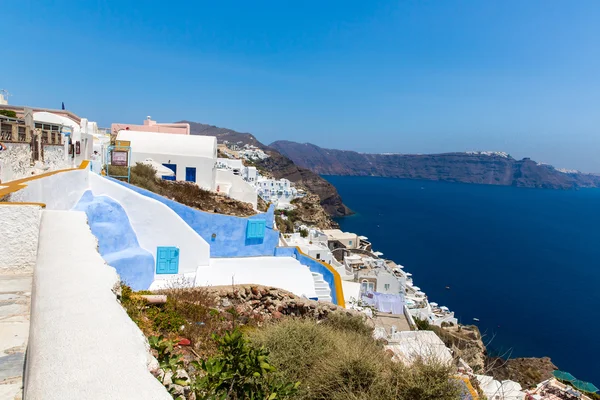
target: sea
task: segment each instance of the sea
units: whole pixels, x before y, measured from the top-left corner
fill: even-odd
[[[569,191],[370,177],[323,176],[337,188],[345,204],[356,213],[337,220],[342,230],[367,236],[375,251],[382,251],[384,257],[404,266],[406,271],[413,274],[414,281],[427,295],[429,300],[450,308],[462,324],[476,324],[484,335],[484,342],[492,354],[508,357],[550,357],[560,369],[600,386],[600,189],[585,189]]]

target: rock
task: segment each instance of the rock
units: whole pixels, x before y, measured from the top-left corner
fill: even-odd
[[[187,380],[188,382],[190,379],[190,378],[186,370],[182,369],[178,369],[176,372],[175,377],[175,379]]]
[[[254,295],[258,295],[259,293],[258,287],[256,286],[252,286],[250,289],[252,294]]]
[[[278,311],[274,311],[276,312],[273,312],[272,316],[273,318],[278,320],[282,318],[283,318],[283,314],[280,312]]]
[[[232,304],[231,303],[227,298],[225,298],[221,300],[221,305],[226,308],[231,307]]]
[[[183,346],[187,346],[191,345],[191,341],[188,339],[185,338],[181,339],[178,343],[178,345]]]
[[[164,373],[164,374],[162,382],[164,386],[167,386],[172,384],[173,383],[172,381],[173,373],[170,371],[168,371]]]
[[[168,392],[174,396],[174,398],[178,396],[182,396],[185,394],[185,390],[183,386],[175,384],[172,384],[168,386]]]
[[[153,374],[159,381],[163,382],[165,374],[165,371],[160,368],[153,372]]]

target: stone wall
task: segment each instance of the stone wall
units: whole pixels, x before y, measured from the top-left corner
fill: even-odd
[[[44,167],[49,167],[49,170],[54,170],[58,169],[69,168],[70,164],[66,161],[65,156],[65,150],[64,145],[44,145],[43,152],[44,163]]]
[[[5,143],[6,150],[0,151],[0,181],[5,182],[25,177],[31,175],[32,168],[31,167],[31,150],[29,144],[13,143]]]
[[[32,153],[30,145],[26,143],[4,143],[7,149],[0,152],[0,181],[5,182],[19,179],[43,172],[61,169],[70,168],[69,162],[65,160],[65,153],[64,146],[52,145],[44,145],[43,150],[44,163],[38,162],[34,165],[31,164]]]
[[[0,239],[0,272],[13,274],[32,272],[36,262],[41,208],[40,206],[30,205],[0,204]]]

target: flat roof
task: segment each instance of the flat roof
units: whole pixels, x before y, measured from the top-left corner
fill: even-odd
[[[265,257],[221,258],[211,258],[209,266],[198,267],[195,280],[195,286],[216,286],[238,284],[254,284],[274,287],[286,290],[300,296],[304,296],[308,298],[317,297],[314,286],[314,282],[310,269],[292,257]]]
[[[191,135],[125,130],[118,131],[118,140],[124,140],[131,141],[131,148],[133,153],[178,155],[186,156],[212,158],[216,158],[217,138],[212,136]]]
[[[356,234],[348,232],[342,232],[341,230],[337,229],[331,229],[327,230],[323,230],[323,233],[328,236],[335,239],[354,239],[358,237]]]

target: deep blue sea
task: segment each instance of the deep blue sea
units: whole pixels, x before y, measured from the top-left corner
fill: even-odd
[[[414,282],[427,294],[430,300],[449,307],[464,324],[476,323],[486,336],[484,340],[495,353],[510,351],[511,357],[534,357],[549,356],[557,366],[581,379],[591,381],[600,387],[600,189],[564,191],[370,177],[325,176],[338,190],[344,201],[357,214],[338,220],[342,229],[367,236],[377,251],[383,252],[385,257],[405,266],[405,271],[413,273]]]

